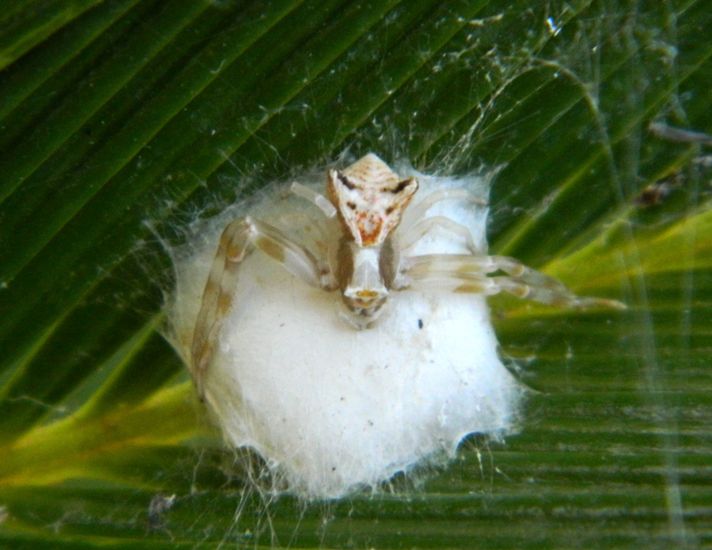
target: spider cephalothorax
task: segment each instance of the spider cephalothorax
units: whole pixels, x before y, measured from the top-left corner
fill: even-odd
[[[369,154],[342,171],[329,170],[327,188],[328,195],[337,210],[344,232],[337,254],[336,282],[342,294],[342,300],[346,307],[345,318],[357,328],[365,328],[373,322],[386,301],[395,279],[392,244],[388,237],[399,225],[403,211],[407,207],[418,188],[418,181],[413,177],[402,180],[377,155]]]

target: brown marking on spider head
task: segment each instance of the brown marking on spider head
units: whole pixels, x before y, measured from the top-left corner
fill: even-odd
[[[413,177],[402,180],[375,154],[370,153],[342,171],[330,170],[328,176],[327,190],[329,198],[336,208],[347,233],[360,247],[380,246],[389,234],[399,225],[403,210],[407,207],[418,188],[418,181]]]

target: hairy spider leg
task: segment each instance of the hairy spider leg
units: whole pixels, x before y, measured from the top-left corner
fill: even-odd
[[[552,305],[581,308],[592,307],[604,307],[624,309],[625,305],[618,301],[609,299],[586,297],[579,297],[558,280],[526,266],[513,258],[501,256],[477,256],[454,254],[432,254],[407,258],[401,272],[405,278],[419,285],[434,286],[456,292],[473,293],[492,295],[503,291],[518,297]],[[488,276],[501,270],[509,275],[503,276]]]
[[[333,277],[328,266],[322,263],[306,248],[294,242],[274,226],[248,217],[233,221],[227,225],[220,238],[218,247],[203,293],[201,305],[195,325],[191,350],[193,376],[200,396],[203,396],[204,376],[212,360],[215,346],[224,320],[232,305],[232,297],[237,279],[238,268],[247,255],[255,248],[260,250],[280,263],[291,273],[313,287],[330,289],[334,286]]]

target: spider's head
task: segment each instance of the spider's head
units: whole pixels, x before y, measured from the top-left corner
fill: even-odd
[[[402,213],[410,202],[418,187],[418,181],[413,177],[402,180],[376,154],[370,153],[342,171],[329,170],[327,189],[330,199],[339,212],[339,216],[348,234],[359,247],[381,246],[387,237],[399,224]]]

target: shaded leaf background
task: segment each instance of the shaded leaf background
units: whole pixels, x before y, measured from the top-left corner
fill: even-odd
[[[712,132],[710,113],[712,12],[703,0],[645,3],[585,0],[537,2],[469,1],[435,2],[250,1],[54,0],[3,4],[0,13],[0,540],[4,544],[92,545],[105,544],[397,547],[703,546],[712,543],[712,381],[710,377],[712,274],[709,153],[698,145],[661,139],[647,130],[651,121]],[[504,354],[532,391],[519,433],[498,444],[473,437],[457,463],[414,487],[396,479],[397,492],[307,506],[286,497],[273,502],[249,490],[245,472],[232,466],[194,404],[185,370],[158,332],[163,291],[170,287],[170,263],[157,237],[177,244],[183,225],[276,179],[334,161],[346,149],[355,156],[373,150],[387,159],[406,156],[421,170],[451,173],[498,168],[491,195],[491,248],[556,274],[581,293],[621,298],[631,306],[627,313],[555,311],[509,300],[493,301],[493,313]]]

